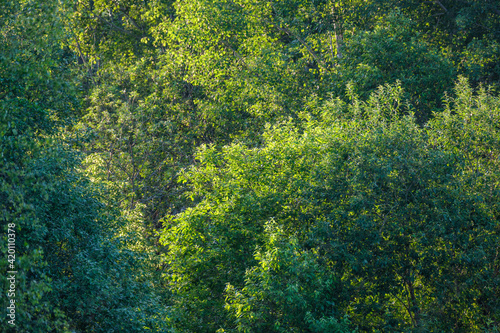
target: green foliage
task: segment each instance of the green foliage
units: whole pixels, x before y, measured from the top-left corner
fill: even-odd
[[[7,272],[7,229],[9,223],[15,223],[16,245],[16,254],[15,267],[19,270],[16,279],[16,320],[18,331],[64,331],[68,329],[67,320],[57,304],[46,300],[52,288],[50,276],[45,272],[46,264],[40,242],[48,232],[46,226],[37,219],[35,203],[27,201],[27,192],[33,185],[36,175],[27,168],[26,162],[37,156],[44,144],[50,144],[50,139],[43,137],[54,132],[61,118],[74,108],[75,101],[66,69],[62,65],[64,61],[60,52],[54,47],[57,42],[57,36],[44,34],[58,24],[56,16],[48,16],[42,21],[42,16],[53,11],[55,7],[51,2],[16,1],[2,2],[0,10],[0,45],[2,52],[0,59],[0,115],[0,194],[2,227],[1,266],[2,272]],[[2,279],[2,294],[9,290],[7,279]],[[14,329],[3,319],[1,328],[6,331]],[[64,89],[68,94],[62,98],[54,99]],[[2,302],[2,307],[6,308],[7,297]]]
[[[470,81],[476,85],[480,83],[496,84],[497,85],[500,78],[499,58],[500,54],[499,42],[488,38],[472,40],[462,52],[460,62],[458,67],[461,72],[468,77]]]
[[[362,98],[366,98],[380,85],[388,83],[394,84],[398,79],[407,93],[407,99],[414,105],[417,118],[420,123],[427,121],[431,116],[431,112],[440,108],[442,96],[445,90],[449,88],[454,78],[454,71],[452,64],[425,42],[416,30],[413,23],[396,11],[385,17],[373,31],[356,33],[345,45],[345,57],[340,61],[339,74],[340,78],[339,87],[343,90],[347,82],[352,82]]]
[[[415,30],[421,33],[421,38],[444,52],[449,60],[453,62],[456,69],[458,69],[460,74],[470,76],[471,81],[475,86],[481,82],[491,84],[498,84],[499,74],[494,61],[498,56],[497,46],[500,36],[499,32],[500,22],[500,8],[498,2],[493,0],[469,0],[457,1],[451,0],[429,1],[406,0],[388,1],[375,0],[371,9],[383,15],[397,6],[405,16],[412,20]]]
[[[15,299],[16,303],[16,327],[11,326],[5,319],[1,323],[2,331],[35,332],[58,332],[81,331],[106,332],[113,330],[132,332],[151,330],[166,330],[164,318],[166,314],[160,307],[146,267],[137,253],[127,249],[131,241],[118,236],[126,220],[111,206],[105,207],[99,199],[95,187],[79,171],[80,154],[69,147],[69,141],[61,136],[62,128],[70,124],[79,106],[75,83],[71,78],[70,55],[59,47],[62,29],[57,4],[49,1],[3,2],[0,14],[1,44],[0,70],[2,81],[0,96],[0,193],[2,229],[1,261],[0,266],[3,272],[11,271],[7,265],[13,264],[17,271]],[[9,225],[16,233],[15,261],[7,262],[7,229]],[[9,290],[8,280],[2,279],[2,294]],[[5,298],[1,300],[3,309],[9,299]]]
[[[183,82],[174,83],[176,71],[170,72],[164,67],[161,71],[150,65],[145,59],[123,69],[120,65],[108,66],[107,70],[101,70],[97,77],[105,83],[94,88],[88,100],[88,110],[75,129],[88,130],[91,134],[91,140],[82,144],[90,152],[84,163],[90,176],[99,181],[105,182],[110,189],[111,199],[121,203],[123,209],[133,209],[138,205],[145,206],[148,223],[156,223],[161,215],[170,210],[174,211],[179,210],[179,192],[183,192],[176,183],[176,174],[179,168],[189,163],[193,144],[203,135],[203,125],[191,107],[192,97],[184,96],[190,88]]]
[[[468,244],[480,244],[480,248],[477,252],[462,259],[466,262],[468,272],[475,274],[474,281],[469,281],[460,276],[461,287],[466,288],[473,294],[485,318],[489,318],[497,330],[500,316],[500,303],[495,295],[499,293],[499,276],[494,272],[498,267],[499,263],[493,249],[498,243],[499,198],[500,182],[499,166],[500,158],[499,144],[500,136],[499,120],[500,114],[500,102],[499,98],[483,88],[475,94],[465,78],[461,78],[459,84],[455,87],[457,97],[449,101],[446,110],[430,123],[432,142],[443,150],[453,152],[467,160],[462,169],[462,174],[459,180],[463,187],[467,187],[472,200],[478,204],[483,211],[493,218],[492,222],[474,233],[469,232]],[[484,255],[479,254],[484,250]]]
[[[489,320],[497,321],[498,304],[488,301],[497,290],[495,272],[498,262],[495,250],[498,239],[498,216],[479,194],[493,190],[469,186],[479,180],[475,174],[464,173],[464,167],[472,162],[467,157],[434,144],[426,130],[416,125],[401,102],[402,90],[391,86],[379,90],[365,103],[355,99],[350,106],[337,100],[323,110],[326,115],[324,126],[312,124],[303,135],[288,126],[269,129],[264,147],[249,149],[240,144],[225,147],[220,153],[216,148],[201,150],[198,156],[200,165],[185,175],[193,185],[192,195],[202,198],[197,206],[180,214],[165,231],[163,241],[169,248],[170,279],[178,304],[193,330],[238,329],[244,331],[294,330],[309,331],[316,327],[311,321],[322,322],[328,318],[339,325],[335,320],[348,315],[352,323],[349,327],[367,331],[412,331],[442,330],[453,326],[456,331],[476,331],[487,327]],[[284,243],[276,240],[276,232],[265,227],[269,220],[275,221]],[[221,315],[225,296],[232,319]],[[256,247],[266,246],[267,251],[252,255]],[[489,194],[489,201],[499,201]]]
[[[427,39],[433,42],[433,44],[445,46],[452,46],[457,49],[466,45],[476,38],[481,39],[486,36],[498,41],[498,25],[500,22],[498,16],[499,12],[498,3],[493,0],[465,0],[461,1],[445,0],[424,2],[416,0],[376,1],[374,3],[379,12],[383,13],[396,7],[398,7],[417,24],[417,29],[425,34]]]
[[[98,1],[87,0],[79,1],[71,8],[65,9],[66,29],[69,36],[68,41],[79,56],[82,63],[94,66],[94,70],[107,65],[107,61],[126,58],[136,59],[148,54],[153,48],[152,28],[173,14],[171,1],[160,0],[156,1],[114,0],[102,0]]]
[[[23,167],[32,171],[24,175],[26,182],[25,187],[18,190],[22,196],[23,205],[32,206],[32,216],[24,214],[12,220],[19,226],[18,241],[25,244],[17,249],[20,254],[31,249],[39,249],[43,251],[42,268],[27,267],[27,280],[35,281],[42,277],[47,277],[50,282],[50,292],[41,299],[50,305],[55,306],[68,318],[69,327],[78,331],[90,331],[107,332],[113,329],[131,332],[144,331],[146,326],[156,330],[164,325],[160,318],[166,315],[159,310],[158,300],[148,280],[146,266],[139,262],[146,254],[141,255],[124,249],[128,245],[125,239],[115,237],[124,221],[111,209],[105,207],[96,199],[96,194],[87,180],[74,170],[74,164],[79,158],[73,153],[60,148],[54,144],[50,150],[32,155],[29,161],[24,161]],[[30,320],[20,317],[20,323],[31,325]],[[33,325],[28,331],[37,331]],[[64,142],[57,142],[60,147]],[[151,307],[156,310],[151,314]]]
[[[147,23],[154,40],[155,51],[145,46],[138,52],[127,53],[121,57],[102,56],[101,63],[93,68],[87,101],[85,114],[77,128],[89,128],[95,137],[82,148],[92,153],[87,157],[88,172],[96,179],[107,182],[113,189],[114,199],[121,202],[124,207],[134,207],[137,203],[145,205],[144,215],[149,225],[158,228],[157,220],[166,214],[178,212],[186,203],[179,198],[185,187],[176,183],[178,170],[192,163],[195,149],[202,144],[216,143],[221,145],[237,140],[258,143],[265,124],[297,116],[306,98],[313,91],[323,94],[330,83],[323,79],[317,70],[311,70],[314,62],[306,48],[318,43],[320,38],[312,31],[307,32],[313,40],[300,47],[300,35],[284,41],[279,40],[286,33],[281,30],[279,20],[273,16],[273,8],[264,3],[183,1],[174,5],[175,12],[170,19],[163,15],[161,24]],[[289,20],[296,6],[303,22],[294,31],[305,26],[309,4],[303,2],[291,3],[276,10]],[[88,20],[76,12],[73,16],[75,26],[85,25],[96,26],[94,32],[108,38],[100,29],[100,20]],[[96,42],[92,34],[81,35],[80,45]],[[128,43],[118,39],[112,49],[128,50]],[[159,3],[152,2],[150,11],[166,14]],[[315,20],[320,20],[322,6],[314,8]],[[113,6],[106,2],[98,12],[105,12],[105,5]],[[101,47],[111,47],[103,42]],[[265,17],[265,22],[260,21],[259,17]],[[289,22],[286,27],[293,29]],[[93,53],[97,58],[98,50]]]
[[[95,0],[67,1],[25,0],[0,3],[0,203],[3,236],[10,222],[16,224],[17,312],[18,331],[39,332],[173,331],[178,332],[416,332],[439,331],[470,332],[498,332],[500,319],[498,242],[500,198],[500,101],[485,84],[499,84],[499,9],[496,0],[432,1],[400,0],[305,1],[191,0]],[[6,241],[0,247],[0,268],[7,272]],[[452,89],[456,74],[466,75]],[[2,331],[14,330],[2,321]]]
[[[348,329],[350,322],[346,317],[340,321],[335,318],[336,310],[335,300],[341,292],[341,282],[336,280],[336,276],[318,262],[317,252],[302,249],[296,238],[289,237],[271,220],[266,226],[265,234],[268,238],[265,243],[266,248],[265,252],[260,251],[255,254],[258,265],[245,272],[245,286],[241,292],[230,285],[226,286],[227,302],[226,309],[230,311],[235,319],[238,331],[253,332],[352,332]]]

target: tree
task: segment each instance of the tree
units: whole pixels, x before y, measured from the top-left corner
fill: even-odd
[[[338,327],[370,331],[381,330],[439,330],[453,326],[456,331],[480,330],[497,326],[498,304],[484,301],[495,292],[497,261],[495,256],[498,237],[498,219],[488,204],[496,200],[491,196],[478,196],[492,190],[467,186],[480,180],[475,174],[466,174],[461,170],[471,162],[461,154],[436,145],[427,130],[418,126],[402,100],[403,92],[399,86],[386,86],[373,94],[367,102],[362,102],[354,95],[352,105],[335,99],[322,109],[323,123],[312,122],[303,134],[289,126],[277,126],[266,132],[266,142],[261,148],[248,148],[241,144],[227,146],[220,152],[216,147],[203,149],[198,154],[199,164],[185,175],[193,187],[192,195],[201,199],[200,203],[168,222],[162,241],[169,247],[170,279],[177,307],[189,321],[176,324],[200,331],[217,329],[250,331],[281,330],[314,331],[315,326],[306,320],[328,320]],[[229,315],[220,315],[227,298]],[[308,293],[314,285],[318,286],[317,293]],[[276,241],[276,227],[283,240]],[[341,320],[347,314],[351,323]]]
[[[415,24],[415,28],[421,35],[422,39],[443,51],[447,58],[453,62],[455,68],[463,75],[469,76],[473,85],[477,85],[481,82],[491,84],[498,84],[499,74],[497,65],[498,53],[500,15],[500,9],[498,3],[492,0],[482,1],[474,0],[452,1],[448,0],[432,1],[398,0],[394,1],[373,1],[373,8],[382,15],[396,7]]]
[[[10,1],[2,4],[0,15],[1,46],[0,73],[2,80],[0,91],[0,193],[2,229],[1,272],[16,271],[13,295],[2,300],[2,307],[7,308],[7,301],[16,300],[15,327],[2,319],[2,331],[43,332],[93,331],[106,332],[115,329],[125,331],[168,330],[164,320],[165,313],[159,306],[158,294],[151,284],[150,275],[141,258],[147,256],[127,249],[136,239],[122,227],[133,219],[122,215],[112,206],[105,206],[99,196],[96,183],[92,184],[79,169],[81,155],[71,147],[72,143],[83,138],[76,133],[72,136],[64,130],[75,120],[79,106],[78,86],[72,78],[71,63],[75,59],[68,49],[61,49],[60,40],[63,31],[58,14],[58,4],[50,1]],[[12,247],[7,247],[7,234],[15,236],[15,252],[12,258]],[[9,281],[2,279],[2,291],[12,289]]]
[[[398,79],[406,92],[406,97],[415,108],[415,113],[419,122],[424,124],[431,116],[433,111],[441,109],[441,99],[445,90],[452,86],[452,82],[455,76],[455,71],[450,61],[425,42],[412,21],[402,16],[400,12],[396,11],[387,16],[371,31],[362,31],[347,39],[344,54],[344,58],[340,60],[338,88],[343,89],[350,80],[355,85],[362,98],[366,98],[381,85],[388,83],[394,84]]]
[[[245,287],[240,291],[229,284],[226,288],[226,308],[233,316],[238,331],[250,332],[349,332],[350,321],[346,318],[339,320],[337,312],[336,300],[342,292],[341,284],[331,272],[323,266],[314,251],[304,250],[296,238],[286,235],[275,222],[271,220],[266,225],[266,234],[265,249],[259,250],[255,256],[258,264],[246,272]]]

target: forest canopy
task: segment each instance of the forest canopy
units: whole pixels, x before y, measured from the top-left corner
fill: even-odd
[[[498,332],[500,328],[500,96],[500,4],[493,0],[434,1],[382,0],[178,0],[4,0],[0,5],[0,181],[2,300],[1,332]]]

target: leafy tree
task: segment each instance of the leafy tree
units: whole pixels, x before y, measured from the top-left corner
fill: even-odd
[[[78,169],[81,155],[70,147],[71,142],[83,137],[64,137],[63,128],[71,124],[79,106],[76,82],[72,81],[71,63],[73,58],[68,50],[59,48],[63,29],[58,14],[58,4],[50,1],[13,1],[2,3],[0,14],[1,47],[0,74],[2,81],[0,93],[0,194],[2,227],[1,266],[2,272],[12,271],[8,265],[16,267],[16,305],[16,326],[11,326],[6,320],[2,320],[2,331],[35,332],[56,332],[85,331],[108,332],[112,330],[128,331],[165,330],[164,312],[159,306],[158,296],[152,286],[147,267],[141,263],[138,253],[126,249],[135,239],[126,234],[122,226],[127,220],[111,206],[104,206],[95,187]],[[15,260],[7,261],[7,228],[16,231]],[[7,279],[2,279],[2,292],[9,290]],[[1,300],[4,309],[9,298]]]
[[[298,243],[297,238],[287,236],[272,219],[266,226],[266,232],[265,253],[262,249],[255,254],[259,264],[246,272],[245,286],[241,292],[230,285],[226,286],[227,302],[226,309],[230,311],[235,319],[238,331],[251,332],[349,332],[350,321],[346,318],[340,320],[336,319],[337,311],[335,301],[342,292],[340,281],[336,281],[336,276],[323,266],[314,251],[304,250]]]
[[[474,295],[474,300],[481,312],[481,316],[493,327],[498,329],[500,314],[500,304],[494,295],[498,294],[499,277],[495,272],[499,266],[494,243],[498,243],[498,234],[499,208],[498,203],[499,179],[499,145],[500,135],[498,123],[500,99],[482,87],[476,94],[470,87],[466,79],[462,77],[455,89],[456,98],[447,101],[447,109],[430,123],[431,142],[445,150],[462,156],[468,162],[462,166],[462,173],[458,180],[461,186],[467,187],[471,197],[492,219],[489,224],[475,231],[469,231],[469,240],[465,243],[469,249],[477,244],[478,250],[467,256],[463,256],[460,263],[467,267],[468,274],[474,274],[474,279],[466,279],[463,275],[463,267],[461,273],[455,275],[454,280],[447,281],[449,289],[451,283],[455,283],[455,288],[459,290],[467,290]],[[444,298],[438,307],[445,308],[451,308],[451,300]],[[448,316],[449,320],[461,321],[454,316]],[[464,299],[464,303],[471,300]]]
[[[468,76],[472,86],[498,82],[498,11],[496,1],[382,1],[374,0],[320,1],[85,0],[74,3],[25,0],[1,4],[0,92],[1,193],[3,221],[15,220],[27,242],[20,246],[20,315],[27,331],[109,331],[174,330],[188,332],[243,331],[251,332],[394,331],[493,331],[498,328],[497,276],[498,208],[498,99],[483,88],[476,96],[464,79],[443,103],[443,92],[450,91],[457,72]],[[161,248],[156,232],[164,225]]]
[[[432,111],[435,111],[441,107],[441,99],[444,91],[450,87],[454,78],[454,70],[452,64],[425,42],[418,33],[413,23],[396,11],[385,17],[381,23],[375,27],[373,31],[363,31],[348,39],[345,48],[345,56],[340,60],[339,75],[339,85],[343,90],[346,83],[350,81],[354,84],[362,97],[367,98],[380,85],[388,83],[393,84],[399,80],[407,93],[406,98],[414,105],[418,121],[422,123],[429,119]]]
[[[267,132],[265,145],[260,148],[247,148],[240,144],[225,147],[221,152],[214,147],[201,150],[198,156],[200,164],[185,175],[193,185],[192,195],[202,199],[197,206],[182,213],[168,223],[163,242],[169,247],[170,279],[177,307],[187,321],[176,324],[194,330],[238,329],[243,331],[280,330],[314,331],[315,326],[306,320],[330,320],[331,325],[365,331],[413,331],[442,330],[453,326],[455,331],[476,331],[497,325],[498,304],[485,301],[495,292],[497,261],[495,257],[498,235],[498,219],[488,203],[495,201],[492,196],[479,196],[489,190],[468,185],[480,180],[477,175],[462,172],[471,161],[456,151],[449,151],[435,144],[427,130],[419,127],[405,108],[400,87],[389,86],[379,89],[366,103],[353,96],[352,105],[335,99],[323,108],[323,124],[312,123],[303,135],[289,126],[273,128]],[[276,241],[275,231],[265,227],[269,220],[274,220],[285,242]],[[221,315],[226,296],[230,317]],[[254,249],[266,246],[267,252],[261,250],[254,257]],[[347,314],[352,322],[338,321]],[[317,293],[307,292],[318,285]]]
[[[498,84],[499,74],[497,66],[499,36],[500,8],[497,1],[489,0],[485,1],[471,0],[455,1],[449,0],[431,1],[397,0],[395,1],[374,1],[371,8],[382,16],[396,7],[415,24],[415,29],[420,32],[422,38],[434,46],[440,48],[453,63],[455,68],[463,75],[471,76],[471,83],[476,85],[483,81],[492,84]]]
[[[52,141],[45,136],[53,134],[59,122],[49,119],[66,119],[67,112],[74,108],[76,101],[71,91],[71,84],[66,84],[67,72],[57,65],[63,63],[64,59],[54,46],[57,37],[51,34],[45,35],[55,23],[54,16],[47,16],[45,20],[40,18],[54,10],[54,5],[48,2],[16,1],[2,2],[0,9],[0,23],[2,56],[0,58],[0,75],[2,82],[0,89],[0,108],[2,116],[0,123],[0,182],[0,201],[2,205],[2,275],[7,274],[7,264],[14,263],[18,271],[16,278],[16,327],[21,331],[66,330],[68,326],[64,314],[55,303],[48,302],[46,294],[51,290],[51,278],[44,271],[46,264],[40,244],[43,238],[48,232],[47,227],[36,218],[34,202],[27,202],[27,190],[32,187],[36,175],[26,167],[27,161],[37,157],[42,146]],[[7,228],[16,230],[16,257],[15,262],[7,262]],[[5,320],[1,320],[3,330],[15,330]],[[9,290],[6,279],[2,279],[2,292]],[[69,93],[62,98],[53,99],[62,91]],[[8,298],[2,299],[2,307],[6,309]]]
[[[78,128],[90,128],[95,138],[83,148],[89,153],[87,164],[92,175],[114,187],[115,199],[123,203],[123,208],[132,208],[137,204],[144,204],[144,214],[151,231],[159,227],[158,219],[166,214],[179,211],[187,204],[178,197],[185,189],[176,182],[177,172],[192,162],[195,148],[208,143],[226,144],[234,140],[258,141],[265,123],[297,115],[307,91],[303,85],[317,85],[317,75],[309,72],[305,61],[292,65],[297,59],[286,50],[282,52],[275,36],[284,32],[262,23],[256,15],[272,16],[265,4],[252,4],[219,2],[187,1],[174,5],[175,12],[167,18],[161,4],[151,2],[148,10],[159,14],[164,19],[160,25],[152,21],[146,24],[154,39],[153,44],[144,44],[140,52],[128,52],[129,44],[119,39],[113,45],[101,29],[101,19],[89,20],[77,10],[73,16],[73,26],[92,28],[96,35],[82,35],[77,38],[81,47],[95,43],[95,39],[103,41],[87,53],[99,60],[99,70],[92,75],[93,82],[89,91],[86,110]],[[101,14],[114,9],[112,2],[103,2],[94,8]],[[106,53],[107,48],[124,51],[125,56],[115,57]],[[73,45],[74,50],[79,53],[78,46]]]
[[[152,29],[165,19],[169,19],[169,15],[173,15],[172,2],[160,0],[156,1],[114,0],[94,1],[86,0],[77,2],[73,8],[66,8],[64,12],[65,16],[65,25],[71,46],[79,56],[82,63],[93,66],[94,72],[102,66],[106,67],[108,60],[136,59],[149,54],[154,48],[152,34]]]

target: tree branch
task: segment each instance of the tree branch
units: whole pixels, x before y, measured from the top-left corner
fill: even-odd
[[[315,53],[309,46],[299,35],[294,33],[287,27],[285,22],[283,22],[283,26],[280,25],[282,24],[272,24],[279,30],[286,33],[287,34],[291,37],[293,37],[297,39],[303,46],[305,46],[308,52],[313,58],[319,66],[328,71],[328,67],[324,61],[318,57]],[[271,0],[270,2],[271,6],[274,11],[274,12],[279,13],[278,12],[275,8]],[[280,21],[284,21],[282,20],[280,19]]]
[[[447,8],[438,0],[434,0],[434,3],[438,5],[446,12],[448,12]]]
[[[228,42],[224,39],[222,39],[222,43],[233,52],[233,53],[240,61],[245,67],[249,68],[248,64],[247,64],[238,52],[230,46],[229,42]]]
[[[291,30],[284,26],[285,27],[281,27],[278,25],[276,25],[277,29],[288,34],[290,36],[295,38],[304,46],[305,46],[308,52],[314,59],[318,64],[326,70],[328,70],[328,68],[325,62],[318,57],[315,53],[299,35],[293,33]]]
[[[130,35],[134,34],[133,33],[120,27],[119,27],[98,15],[93,15],[93,17],[98,19],[102,22],[110,26],[116,30],[117,30],[126,34]]]

